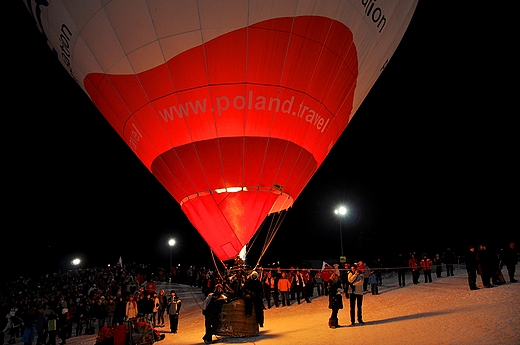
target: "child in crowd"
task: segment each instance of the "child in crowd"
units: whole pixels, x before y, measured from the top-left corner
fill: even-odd
[[[374,272],[375,271],[370,271],[369,278],[369,285],[370,283],[372,295],[378,295],[378,285],[377,278]]]

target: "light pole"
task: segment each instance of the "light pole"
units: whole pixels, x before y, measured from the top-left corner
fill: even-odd
[[[342,219],[341,217],[345,216],[347,212],[347,208],[343,206],[340,207],[334,211],[335,214],[340,216],[339,221],[340,240],[341,252],[341,256],[344,256],[343,247],[342,233],[341,224]]]
[[[170,239],[168,242],[168,244],[170,247],[170,264],[169,269],[168,276],[171,277],[172,265],[172,249],[176,242],[174,239]],[[171,278],[170,279],[171,281]]]

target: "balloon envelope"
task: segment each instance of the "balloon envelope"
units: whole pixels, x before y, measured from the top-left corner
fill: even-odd
[[[252,237],[268,214],[289,209],[334,145],[396,49],[410,21],[417,4],[417,0],[360,0],[351,2],[324,0],[281,1],[277,0],[177,0],[166,1],[152,0],[74,1],[54,0],[45,5],[31,2],[28,6],[37,24],[61,62],[117,132],[145,165],[179,203],[189,219],[219,258],[225,260],[235,257]]]

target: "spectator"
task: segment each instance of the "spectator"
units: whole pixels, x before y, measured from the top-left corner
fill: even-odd
[[[60,345],[64,345],[66,344],[67,336],[67,330],[71,322],[70,313],[69,315],[68,308],[63,308],[58,316],[58,336],[60,337],[61,341]]]
[[[495,287],[491,283],[492,273],[493,275],[494,271],[492,259],[487,249],[486,245],[480,244],[476,256],[477,262],[478,264],[477,269],[477,273],[481,276],[482,282],[485,288],[490,288]]]
[[[377,279],[377,284],[378,286],[382,286],[382,274],[384,267],[381,258],[377,258],[374,264],[374,273]]]
[[[358,269],[361,273],[363,276],[363,291],[366,292],[368,291],[368,280],[371,268],[370,270],[370,268],[367,264],[362,261],[359,261],[358,264]]]
[[[58,328],[57,320],[57,316],[53,310],[50,310],[50,312],[48,318],[48,325],[47,327],[49,338],[47,345],[56,345],[57,332]]]
[[[319,269],[316,273],[314,278],[315,278],[316,285],[317,295],[318,296],[324,295],[325,290],[321,271]]]
[[[33,321],[26,322],[25,327],[25,329],[22,336],[22,342],[26,345],[30,345],[34,342],[36,332],[35,325],[36,324],[33,319]]]
[[[428,258],[427,254],[423,254],[423,257],[420,263],[421,268],[423,271],[425,282],[426,283],[431,283],[432,281],[432,267],[433,263],[429,257]]]
[[[261,282],[258,277],[258,273],[256,271],[252,271],[251,275],[246,281],[243,288],[244,292],[245,301],[245,309],[246,317],[251,317],[252,315],[253,306],[254,306],[256,319],[257,323],[262,327],[264,326],[264,314],[263,310],[264,308],[262,296],[262,291],[263,287]]]
[[[307,297],[306,301],[310,302],[310,300],[313,296],[314,284],[314,278],[312,274],[311,276],[311,272],[310,269],[306,269],[302,271],[303,279],[303,280],[305,284],[304,288],[306,297]]]
[[[515,278],[515,272],[516,266],[518,262],[518,252],[515,248],[515,244],[514,242],[510,242],[509,247],[504,251],[503,260],[504,264],[505,264],[507,269],[510,282],[518,282]]]
[[[334,328],[339,327],[338,318],[338,313],[339,309],[343,309],[342,293],[343,291],[343,284],[338,274],[334,273],[333,272],[328,282],[329,300],[328,308],[332,310],[329,320],[328,324],[330,328]]]
[[[6,315],[7,321],[7,322],[6,326],[3,331],[4,334],[8,334],[9,338],[8,340],[8,344],[14,344],[16,343],[15,330],[16,332],[14,324],[12,320],[12,316],[9,314]]]
[[[364,324],[362,316],[363,289],[363,285],[364,281],[363,274],[359,272],[358,265],[354,263],[351,268],[351,271],[348,276],[349,285],[350,291],[349,295],[350,303],[350,313],[351,325],[354,326],[356,317],[356,304],[357,306],[357,319],[359,324]]]
[[[102,296],[97,299],[96,303],[93,304],[93,309],[96,322],[97,322],[98,328],[97,332],[99,333],[104,326],[105,326],[105,322],[107,313],[106,308],[105,298],[106,297]]]
[[[303,275],[303,270],[296,270],[296,271],[293,277],[293,286],[295,286],[296,298],[298,304],[301,304],[301,299],[303,298],[307,303],[311,302],[306,293],[306,286],[305,279]]]
[[[160,327],[164,327],[165,325],[165,320],[164,318],[165,312],[168,306],[168,302],[166,294],[164,289],[160,289],[158,296],[159,304],[157,315],[157,320],[159,328]]]
[[[418,259],[414,256],[416,255],[412,253],[410,256],[410,258],[408,264],[412,271],[412,274],[413,284],[416,284],[415,285],[419,283],[420,269],[421,268]]]
[[[171,290],[169,299],[168,300],[168,307],[167,305],[170,327],[170,332],[173,333],[177,333],[178,329],[179,319],[179,313],[181,309],[182,303],[182,302],[179,298],[174,290]]]
[[[147,281],[145,287],[145,293],[153,296],[154,293],[156,293],[156,284],[152,277],[149,277]]]
[[[128,300],[126,304],[126,312],[125,312],[127,320],[128,319],[135,319],[138,315],[138,307],[137,303],[134,298],[134,296],[130,295]]]
[[[443,260],[446,266],[447,277],[452,276],[454,276],[454,265],[456,261],[456,258],[454,253],[449,246],[444,253],[443,258]]]
[[[468,282],[470,290],[478,290],[477,283],[477,261],[475,247],[471,244],[465,258],[465,263],[468,276]]]
[[[37,340],[36,345],[44,345],[46,344],[47,332],[47,319],[44,314],[44,311],[43,306],[39,306],[36,321],[35,328],[37,335]]]
[[[153,327],[157,327],[158,325],[157,318],[158,320],[158,312],[160,304],[158,296],[159,295],[155,292],[154,291],[152,298],[153,302],[152,317],[152,323]]]
[[[373,295],[378,295],[378,281],[377,276],[373,270],[369,275],[369,282],[371,289],[372,296]]]
[[[405,287],[406,281],[405,283],[406,272],[408,269],[409,265],[407,260],[403,255],[402,253],[399,253],[396,264],[397,264],[397,270],[399,287]]]
[[[121,295],[116,296],[115,304],[116,306],[114,314],[114,324],[117,325],[123,325],[126,315],[126,302],[125,298]]]
[[[138,309],[140,314],[144,317],[146,321],[151,321],[152,319],[153,310],[154,306],[154,303],[152,295],[146,293],[145,292],[144,297],[140,297],[140,298],[137,303],[138,303]]]
[[[282,306],[290,306],[290,297],[289,295],[291,283],[287,277],[287,274],[283,271],[281,277],[278,281],[278,290],[280,293]]]
[[[106,323],[108,327],[110,327],[114,326],[114,319],[116,307],[116,305],[113,298],[111,296],[108,300],[108,301],[105,306],[106,310]]]
[[[85,306],[86,316],[86,334],[90,335],[95,334],[96,312],[96,301],[93,299],[88,299]]]
[[[328,281],[333,271],[331,266],[327,264],[325,264],[321,272],[322,274],[323,283],[324,289],[325,289],[323,294],[326,295],[328,295]]]
[[[442,261],[440,257],[440,254],[436,254],[435,258],[433,260],[433,264],[435,268],[437,278],[441,278],[442,276]]]
[[[267,304],[268,309],[272,308],[271,307],[271,297],[273,297],[273,302],[276,307],[278,307],[278,304],[276,299],[274,295],[274,286],[275,282],[274,278],[271,273],[272,272],[267,272],[263,281],[263,288],[264,294]]]
[[[74,316],[73,321],[76,325],[76,336],[78,336],[82,335],[83,329],[87,321],[86,318],[86,310],[85,305],[83,300],[80,300],[76,309],[76,312]]]

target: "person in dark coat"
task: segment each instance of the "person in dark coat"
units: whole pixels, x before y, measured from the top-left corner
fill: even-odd
[[[433,260],[433,264],[435,268],[436,276],[437,278],[441,278],[442,276],[442,261],[440,257],[440,254],[436,254],[435,258]]]
[[[206,307],[203,311],[205,318],[205,333],[202,339],[203,339],[204,343],[208,344],[212,343],[213,337],[218,328],[220,324],[220,315],[222,312],[222,308],[223,304],[227,301],[227,297],[223,293],[223,288],[221,284],[216,284],[214,288],[214,292],[208,294],[206,298],[210,300],[207,301]]]
[[[263,293],[263,283],[259,280],[257,271],[253,271],[250,276],[250,277],[244,284],[243,288],[245,300],[244,299],[246,317],[252,316],[252,310],[254,305],[255,310],[256,320],[260,327],[264,327],[264,316]]]
[[[404,257],[402,253],[399,253],[396,264],[397,264],[397,269],[398,277],[399,287],[405,287],[406,283],[405,281],[406,275],[406,273],[408,269],[408,261],[406,257]]]
[[[515,243],[511,242],[508,247],[504,252],[503,258],[503,262],[506,266],[507,269],[510,282],[517,282],[517,281],[514,276],[515,276],[515,272],[516,266],[518,262],[518,252],[515,248]]]
[[[47,334],[47,329],[48,323],[47,319],[44,314],[44,309],[41,305],[38,309],[36,324],[35,326],[37,335],[37,340],[36,345],[42,345],[46,344]]]
[[[57,322],[58,328],[58,335],[61,340],[61,341],[60,345],[64,345],[66,344],[67,334],[67,330],[71,322],[69,313],[68,308],[63,308],[60,314],[58,314],[58,318]]]
[[[446,266],[447,277],[452,276],[454,276],[454,265],[456,261],[456,257],[452,249],[448,247],[444,253],[443,258],[443,260]]]
[[[491,256],[486,246],[481,244],[478,249],[476,256],[477,262],[478,264],[477,269],[477,273],[481,275],[482,282],[485,288],[490,288],[495,287],[491,283],[492,274],[494,273],[493,261]]]
[[[343,309],[343,302],[342,298],[343,288],[343,284],[338,274],[333,272],[328,282],[329,301],[328,308],[332,310],[329,320],[328,324],[330,328],[335,328],[339,326],[338,319],[338,313],[339,309]]]
[[[118,295],[115,302],[116,306],[114,314],[114,324],[117,325],[123,325],[126,314],[126,302],[125,298],[121,295]]]
[[[468,282],[470,290],[475,290],[479,289],[476,284],[477,280],[477,271],[478,263],[477,261],[475,247],[471,244],[465,258],[465,262],[466,268],[468,275]]]

